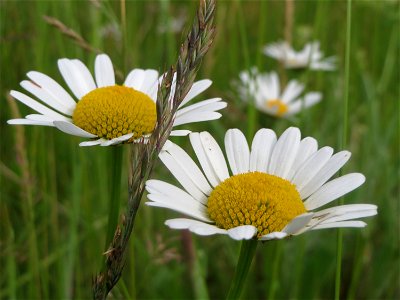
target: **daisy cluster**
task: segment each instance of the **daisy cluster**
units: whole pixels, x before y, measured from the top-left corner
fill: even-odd
[[[239,75],[240,82],[238,90],[241,99],[246,102],[253,101],[256,108],[262,112],[277,117],[289,118],[303,110],[321,101],[323,95],[319,92],[314,92],[303,93],[306,86],[297,80],[293,79],[286,83],[280,82],[285,76],[279,77],[276,71],[266,72],[261,72],[254,67],[250,70],[242,71]],[[306,44],[301,51],[296,51],[286,42],[277,42],[266,45],[263,49],[264,54],[277,60],[287,69],[335,71],[335,56],[324,58],[324,54],[320,49],[320,43],[317,41]]]

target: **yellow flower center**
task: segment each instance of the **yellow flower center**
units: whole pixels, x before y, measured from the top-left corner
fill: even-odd
[[[292,219],[301,214],[306,212],[305,208],[298,192],[293,184],[286,180],[276,176],[258,172],[250,172],[252,173],[239,174],[226,179],[213,190],[208,199],[208,206],[207,210],[210,217],[216,224],[220,228],[228,229],[242,225],[254,225],[257,229],[257,236],[260,237],[266,234],[276,231],[281,231]]]
[[[268,100],[266,104],[267,107],[275,110],[277,116],[281,117],[282,116],[288,111],[288,106],[279,99],[274,99],[272,100]]]
[[[83,96],[77,104],[72,117],[74,124],[83,129],[102,138],[111,139],[130,133],[134,133],[132,140],[139,138],[153,131],[156,121],[156,108],[155,104],[148,96],[141,92],[129,87],[114,85],[116,86],[102,87],[94,90]]]

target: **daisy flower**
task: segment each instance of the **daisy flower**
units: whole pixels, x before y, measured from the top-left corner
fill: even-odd
[[[56,127],[63,132],[92,140],[80,143],[80,146],[91,146],[96,145],[107,146],[122,143],[141,141],[151,135],[156,123],[156,101],[158,88],[161,78],[156,70],[133,69],[128,75],[123,85],[116,85],[112,62],[107,55],[101,54],[96,57],[93,77],[87,67],[79,59],[58,59],[58,67],[63,78],[75,97],[75,99],[57,82],[43,73],[33,71],[26,73],[29,79],[21,82],[22,87],[40,101],[35,100],[26,94],[13,90],[10,94],[16,99],[36,111],[39,114],[31,114],[22,119],[10,119],[7,124],[39,125]],[[216,119],[222,116],[217,111],[227,106],[220,98],[210,99],[182,108],[191,100],[209,87],[212,82],[206,79],[195,82],[181,104],[176,114],[173,126]],[[187,130],[172,131],[171,135],[185,135],[191,132]],[[171,98],[173,97],[176,84],[175,78],[171,90]]]
[[[276,59],[284,64],[285,67],[289,69],[308,68],[312,70],[321,70],[330,71],[335,70],[335,62],[336,58],[333,56],[327,58],[323,58],[324,54],[320,50],[320,46],[319,42],[316,41],[306,44],[302,50],[298,52],[293,49],[287,42],[278,42],[269,44],[264,47],[263,52],[266,55]]]
[[[250,149],[242,132],[237,129],[228,130],[225,136],[225,149],[231,172],[230,174],[222,151],[212,136],[208,132],[190,133],[190,141],[201,166],[201,170],[184,150],[172,142],[167,143],[160,155],[161,160],[183,187],[183,189],[159,180],[150,180],[146,182],[149,201],[147,205],[167,208],[184,214],[194,219],[184,218],[166,220],[166,225],[174,229],[187,229],[199,235],[225,234],[236,240],[255,238],[261,240],[280,239],[312,230],[342,227],[363,227],[367,224],[356,219],[377,214],[377,206],[367,204],[354,204],[337,206],[318,210],[323,206],[355,189],[365,182],[365,177],[359,173],[352,173],[328,181],[350,158],[350,152],[342,151],[333,155],[332,147],[323,147],[318,150],[317,141],[311,137],[301,139],[299,128],[288,128],[277,140],[276,134],[271,129],[261,129],[256,133]]]
[[[311,106],[319,102],[322,98],[322,94],[318,92],[310,92],[301,97],[300,94],[304,91],[305,86],[296,80],[291,80],[281,92],[280,85],[278,76],[276,72],[264,73],[258,73],[257,69],[253,68],[250,72],[246,71],[242,71],[239,76],[241,81],[239,88],[240,97],[246,102],[250,96],[254,99],[255,106],[262,112],[278,117],[289,117],[299,112],[303,109]]]

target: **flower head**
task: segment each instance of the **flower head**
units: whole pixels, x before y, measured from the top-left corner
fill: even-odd
[[[240,76],[241,83],[239,87],[239,92],[241,97],[244,101],[248,101],[249,97],[253,98],[255,102],[255,106],[261,111],[277,117],[289,117],[299,112],[303,109],[311,106],[319,102],[323,96],[318,92],[310,92],[301,97],[300,94],[304,91],[305,86],[296,80],[291,80],[281,92],[279,79],[276,72],[264,73],[259,73],[255,68],[250,71],[242,71],[239,76]]]
[[[333,56],[327,58],[323,58],[323,52],[320,51],[320,46],[319,42],[316,41],[306,44],[302,50],[298,52],[293,49],[287,42],[281,42],[273,43],[269,44],[264,47],[263,52],[266,55],[276,59],[284,64],[285,67],[289,69],[308,68],[312,70],[321,70],[330,71],[335,70],[335,57]]]
[[[223,153],[217,143],[208,132],[190,133],[190,140],[202,169],[200,169],[184,150],[172,142],[168,142],[159,157],[184,189],[159,180],[149,180],[146,184],[149,201],[145,204],[166,208],[180,212],[195,219],[182,218],[167,220],[165,224],[174,229],[187,229],[200,235],[226,234],[236,240],[256,238],[260,240],[279,239],[317,229],[340,227],[364,227],[366,223],[354,219],[371,216],[377,214],[377,206],[367,204],[355,204],[332,207],[321,210],[318,209],[360,186],[366,179],[361,173],[352,173],[328,181],[350,158],[350,152],[342,151],[333,155],[332,147],[323,147],[318,150],[317,141],[309,136],[301,140],[299,128],[289,128],[278,139],[271,129],[261,129],[256,133],[250,149],[242,132],[237,129],[228,130],[225,136],[225,149],[232,175],[230,175]]]
[[[158,88],[160,81],[158,71],[149,69],[145,70],[135,69],[130,72],[123,85],[116,85],[114,71],[110,58],[104,54],[96,56],[95,65],[95,79],[87,68],[79,59],[69,59],[63,58],[58,61],[58,67],[66,83],[78,101],[73,98],[63,87],[50,77],[40,72],[32,71],[27,73],[29,80],[21,81],[21,86],[28,92],[37,98],[41,103],[27,95],[17,91],[11,91],[11,96],[33,109],[40,114],[31,114],[22,119],[13,119],[8,121],[9,124],[17,124],[53,126],[66,133],[73,135],[92,139],[91,141],[81,142],[81,146],[101,145],[106,146],[122,143],[141,141],[145,140],[152,132],[156,124],[156,103]],[[219,98],[210,99],[182,108],[186,104],[195,97],[212,85],[210,79],[196,81],[180,105],[175,117],[174,126],[191,123],[217,119],[222,115],[216,111],[225,107],[226,103]],[[187,130],[172,131],[171,135],[184,135],[191,132]],[[171,100],[174,94],[176,80],[174,79],[171,90]]]

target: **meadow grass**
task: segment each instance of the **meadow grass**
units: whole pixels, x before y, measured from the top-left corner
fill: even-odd
[[[38,70],[62,82],[56,62],[61,57],[80,58],[93,70],[94,52],[85,51],[43,20],[43,15],[55,17],[81,35],[93,47],[110,55],[115,66],[124,75],[134,67],[157,69],[162,72],[175,61],[180,43],[192,21],[198,2],[154,1],[126,1],[126,30],[121,30],[121,2],[95,1],[3,1],[0,5],[1,54],[0,107],[1,151],[0,174],[1,182],[0,221],[1,235],[0,262],[1,268],[0,299],[38,299],[91,298],[91,279],[100,269],[107,232],[108,202],[112,184],[112,149],[99,147],[81,148],[77,145],[81,140],[51,128],[7,125],[5,120],[32,112],[29,108],[11,101],[7,95],[10,89],[20,90],[19,85],[29,70]],[[292,33],[294,46],[299,48],[312,39],[319,39],[325,54],[338,56],[338,70],[334,72],[287,72],[287,78],[301,78],[310,90],[322,91],[324,97],[321,103],[303,112],[294,120],[277,120],[248,107],[239,99],[235,83],[241,70],[254,66],[266,71],[280,69],[277,62],[261,54],[261,45],[284,38],[285,3],[281,1],[222,1],[217,3],[216,29],[217,33],[214,44],[203,63],[197,79],[210,78],[214,84],[201,97],[222,97],[229,103],[220,120],[192,125],[191,130],[208,130],[222,144],[224,133],[229,128],[238,128],[250,134],[262,126],[272,128],[280,134],[289,126],[300,126],[303,136],[315,136],[320,146],[329,145],[340,151],[343,146],[353,153],[343,172],[362,172],[367,178],[365,185],[343,198],[345,203],[370,203],[378,205],[379,216],[365,220],[369,225],[364,229],[344,229],[340,299],[394,299],[400,297],[399,276],[399,86],[400,78],[399,1],[353,1],[349,57],[349,79],[345,75],[346,31],[346,1],[296,1]],[[163,224],[165,219],[178,216],[174,212],[142,206],[139,212],[130,244],[129,258],[121,280],[111,294],[116,298],[137,299],[223,298],[229,289],[240,243],[219,235],[205,238],[170,230]],[[249,299],[334,298],[335,284],[337,230],[317,231],[288,240],[270,242],[259,245],[243,297]],[[165,29],[173,18],[186,18],[184,29],[175,33]],[[129,159],[128,147],[124,147],[122,177],[127,179]],[[152,177],[163,180],[170,175],[159,163]],[[345,95],[348,86],[348,125],[344,123],[343,106]],[[187,138],[172,139],[192,152]],[[127,198],[127,184],[123,182],[121,188],[122,206]],[[343,143],[343,126],[347,126],[347,140]],[[191,240],[194,246],[191,253],[187,252]]]

